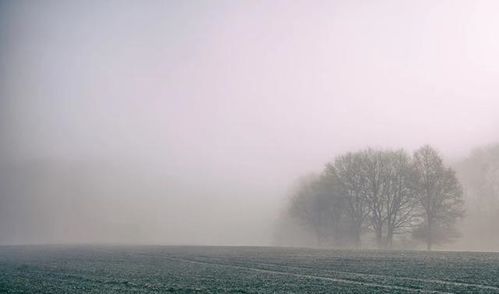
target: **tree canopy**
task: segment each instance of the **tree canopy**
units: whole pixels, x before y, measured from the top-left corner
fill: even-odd
[[[350,152],[338,156],[331,162],[327,163],[320,175],[308,177],[302,181],[291,199],[288,211],[291,218],[315,235],[318,243],[322,245],[361,247],[364,239],[373,240],[377,248],[391,248],[398,237],[410,238],[415,241],[424,241],[429,250],[435,244],[451,241],[457,235],[456,224],[457,219],[463,216],[463,191],[454,171],[445,165],[439,153],[430,146],[423,146],[411,155],[404,150],[379,150],[370,148],[356,152]]]

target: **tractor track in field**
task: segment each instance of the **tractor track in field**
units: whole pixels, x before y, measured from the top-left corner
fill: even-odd
[[[113,292],[196,292],[254,292],[271,293],[291,291],[298,292],[319,292],[330,291],[368,293],[499,293],[499,286],[496,273],[499,268],[499,255],[492,253],[436,253],[429,256],[424,254],[405,259],[404,256],[393,258],[393,254],[386,254],[389,259],[385,261],[383,253],[358,254],[349,252],[310,252],[302,250],[276,252],[265,248],[189,247],[143,247],[104,246],[100,247],[40,247],[39,251],[29,247],[0,248],[0,293],[4,290],[17,293],[92,292],[96,293]]]
[[[378,274],[374,274],[351,272],[346,271],[330,270],[326,270],[325,273],[333,273],[349,275],[361,277],[386,278],[401,280],[430,283],[463,287],[477,288],[479,289],[497,291],[499,294],[499,287],[487,285],[470,283],[453,281],[440,280],[436,279],[415,278],[400,276],[390,276]],[[267,266],[283,267],[288,268],[292,268],[300,270],[306,269],[307,270],[313,270],[314,268],[303,266],[292,266],[276,264],[268,263],[258,263],[258,265]]]
[[[383,288],[389,290],[398,290],[410,292],[425,293],[452,293],[454,292],[449,292],[433,290],[420,289],[408,287],[382,284],[370,282],[365,282],[346,279],[329,277],[320,276],[308,274],[303,274],[291,272],[265,269],[245,266],[214,262],[204,261],[175,257],[167,256],[166,259],[188,263],[209,265],[216,266],[226,267],[257,272],[272,274],[292,276],[296,277],[303,278],[327,281],[338,283],[349,284],[353,285],[373,287],[378,288]]]
[[[425,289],[399,285],[391,285],[368,281],[359,281],[354,279],[355,277],[362,278],[376,278],[415,282],[427,284],[432,284],[441,286],[460,287],[459,291],[468,290],[466,291],[481,290],[489,292],[499,293],[499,287],[495,286],[472,283],[434,279],[416,278],[400,276],[392,276],[388,275],[364,273],[333,270],[324,270],[323,274],[337,274],[349,276],[353,278],[337,278],[320,275],[292,272],[285,269],[294,269],[299,271],[308,270],[317,270],[313,267],[301,266],[293,266],[271,263],[260,263],[256,262],[250,266],[239,264],[231,264],[221,261],[213,261],[201,260],[193,258],[187,258],[175,256],[163,256],[163,258],[184,262],[210,265],[228,267],[265,273],[284,275],[328,281],[347,284],[366,286],[397,290],[402,290],[411,292],[428,293],[454,293],[448,291]],[[153,257],[149,254],[139,253],[139,255]],[[277,269],[266,269],[261,267],[273,267]]]

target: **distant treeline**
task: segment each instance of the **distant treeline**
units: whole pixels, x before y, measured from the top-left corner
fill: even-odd
[[[361,247],[364,239],[373,240],[376,248],[389,248],[393,246],[394,241],[402,236],[405,240],[422,241],[426,244],[427,249],[431,249],[433,245],[451,241],[458,236],[456,221],[464,215],[463,190],[453,169],[445,165],[439,153],[430,146],[423,146],[411,155],[406,150],[384,150],[368,149],[356,152],[350,152],[336,157],[332,162],[328,163],[320,175],[307,177],[300,182],[290,201],[287,213],[289,217],[306,229],[310,236],[314,236],[320,245],[344,247],[352,246]]]

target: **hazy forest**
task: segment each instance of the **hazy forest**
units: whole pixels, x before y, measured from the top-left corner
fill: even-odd
[[[282,223],[277,234],[279,242],[322,247],[345,248],[425,248],[430,250],[436,246],[449,245],[462,239],[468,240],[485,241],[489,244],[497,243],[493,236],[494,225],[499,219],[499,145],[476,149],[466,158],[454,163],[447,163],[436,149],[429,145],[425,145],[411,154],[403,149],[379,149],[367,148],[363,150],[341,154],[326,164],[320,173],[306,175],[299,179],[292,190]]]

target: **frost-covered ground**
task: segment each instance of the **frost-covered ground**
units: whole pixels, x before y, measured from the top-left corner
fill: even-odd
[[[276,293],[396,293],[419,292],[484,293],[499,293],[499,253],[434,252],[430,253],[410,251],[351,251],[249,247],[186,247],[64,246],[15,246],[11,247],[0,247],[0,293],[220,293]]]

